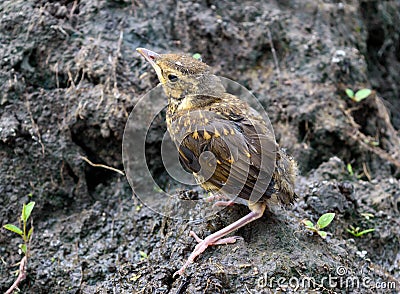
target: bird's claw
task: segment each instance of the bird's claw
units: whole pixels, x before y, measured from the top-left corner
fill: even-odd
[[[191,236],[199,243],[203,241],[204,240],[199,237],[198,236],[194,231],[190,231],[190,234],[189,235]]]
[[[242,237],[236,236],[229,237],[215,240],[211,237],[212,235],[209,236],[204,239],[201,239],[195,232],[191,231],[190,232],[190,236],[192,236],[198,243],[195,248],[194,250],[185,263],[180,269],[173,274],[173,278],[174,278],[178,275],[183,275],[183,273],[188,266],[192,263],[193,263],[195,258],[205,251],[205,249],[209,246],[218,245],[222,245],[235,243],[237,239],[242,239]]]

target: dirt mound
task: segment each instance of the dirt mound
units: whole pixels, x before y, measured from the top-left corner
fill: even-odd
[[[268,3],[230,1],[213,4],[207,2],[145,1],[81,1],[5,0],[0,5],[0,191],[2,195],[1,224],[16,223],[23,203],[34,200],[36,205],[32,215],[35,227],[27,278],[20,285],[21,293],[102,293],[127,291],[131,293],[267,293],[280,290],[290,292],[306,291],[371,293],[400,291],[400,250],[399,241],[400,177],[399,35],[400,3],[393,1],[363,1],[346,4],[329,1],[279,1]],[[244,239],[231,246],[216,247],[206,251],[187,271],[185,277],[173,278],[173,274],[187,258],[196,243],[187,233],[192,230],[204,236],[223,227],[247,213],[247,208],[239,206],[230,208],[203,222],[173,221],[146,208],[135,198],[124,176],[110,170],[90,165],[86,160],[123,170],[121,149],[124,127],[130,112],[139,98],[158,83],[151,69],[133,50],[137,47],[145,47],[160,52],[183,51],[191,54],[198,52],[217,74],[235,80],[252,91],[266,109],[273,125],[278,142],[298,160],[300,168],[297,190],[300,199],[291,209],[266,213],[263,218],[236,233]],[[11,274],[21,257],[17,251],[18,237],[2,229],[0,236],[1,265],[0,278],[1,289],[4,293],[16,278]],[[158,181],[168,188],[169,183],[160,158],[160,147],[165,125],[161,114],[155,121],[147,142],[148,163]],[[301,221],[307,219],[315,222],[325,212],[336,212],[334,222],[326,229],[329,234],[325,240],[305,229]],[[362,88],[373,89],[372,94],[361,102],[353,102],[345,93],[346,87],[356,91]],[[178,200],[160,204],[165,211],[179,208]],[[353,236],[365,229],[376,229],[362,236]],[[199,190],[193,192],[201,198],[205,195]]]

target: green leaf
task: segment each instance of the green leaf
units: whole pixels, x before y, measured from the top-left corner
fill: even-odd
[[[142,259],[147,259],[148,257],[147,253],[143,251],[139,251],[140,256],[141,254]]]
[[[27,239],[29,240],[33,232],[33,227],[31,227],[28,233]]]
[[[20,244],[19,247],[24,254],[26,254],[27,248],[26,244]]]
[[[305,226],[309,228],[314,228],[314,224],[312,222],[308,220],[304,220],[302,221]]]
[[[346,167],[347,167],[347,170],[350,175],[351,176],[355,175],[354,174],[352,167],[352,166],[349,162]]]
[[[23,231],[21,229],[14,225],[10,224],[5,224],[7,225],[2,226],[6,229],[13,232],[18,234],[22,236],[23,235]]]
[[[364,230],[358,233],[357,232],[357,237],[361,236],[368,233],[375,231],[375,229],[373,228],[365,230]]]
[[[354,95],[354,91],[348,88],[346,89],[345,90],[345,91],[348,97],[352,99],[353,99]]]
[[[201,54],[197,53],[195,53],[195,55],[194,53],[192,57],[200,61],[202,60]]]
[[[28,222],[27,221],[30,216],[35,204],[35,202],[31,202],[25,205],[24,203],[23,208],[21,218],[24,222]]]
[[[334,218],[335,217],[335,213],[327,213],[323,215],[319,218],[317,224],[319,228],[324,228],[330,224]]]
[[[372,92],[370,89],[362,89],[358,91],[357,91],[355,95],[355,99],[353,99],[357,102],[359,102],[368,97]]]
[[[327,236],[327,232],[323,231],[317,231],[317,232],[324,240]]]

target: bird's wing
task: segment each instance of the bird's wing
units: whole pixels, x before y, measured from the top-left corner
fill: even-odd
[[[238,196],[245,199],[249,199],[252,191],[257,200],[266,195],[267,189],[275,167],[275,158],[277,147],[273,134],[267,128],[265,122],[261,119],[252,119],[242,116],[237,116],[233,121],[212,112],[200,111],[196,113],[188,113],[191,121],[195,122],[196,128],[191,124],[186,123],[186,129],[182,123],[181,132],[176,141],[180,160],[185,169],[192,171],[205,189],[218,190],[225,194]],[[187,117],[182,120],[187,122],[189,118]]]

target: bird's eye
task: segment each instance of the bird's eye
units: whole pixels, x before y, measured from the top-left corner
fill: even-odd
[[[178,77],[176,75],[170,74],[168,76],[169,81],[174,82],[178,81]]]

